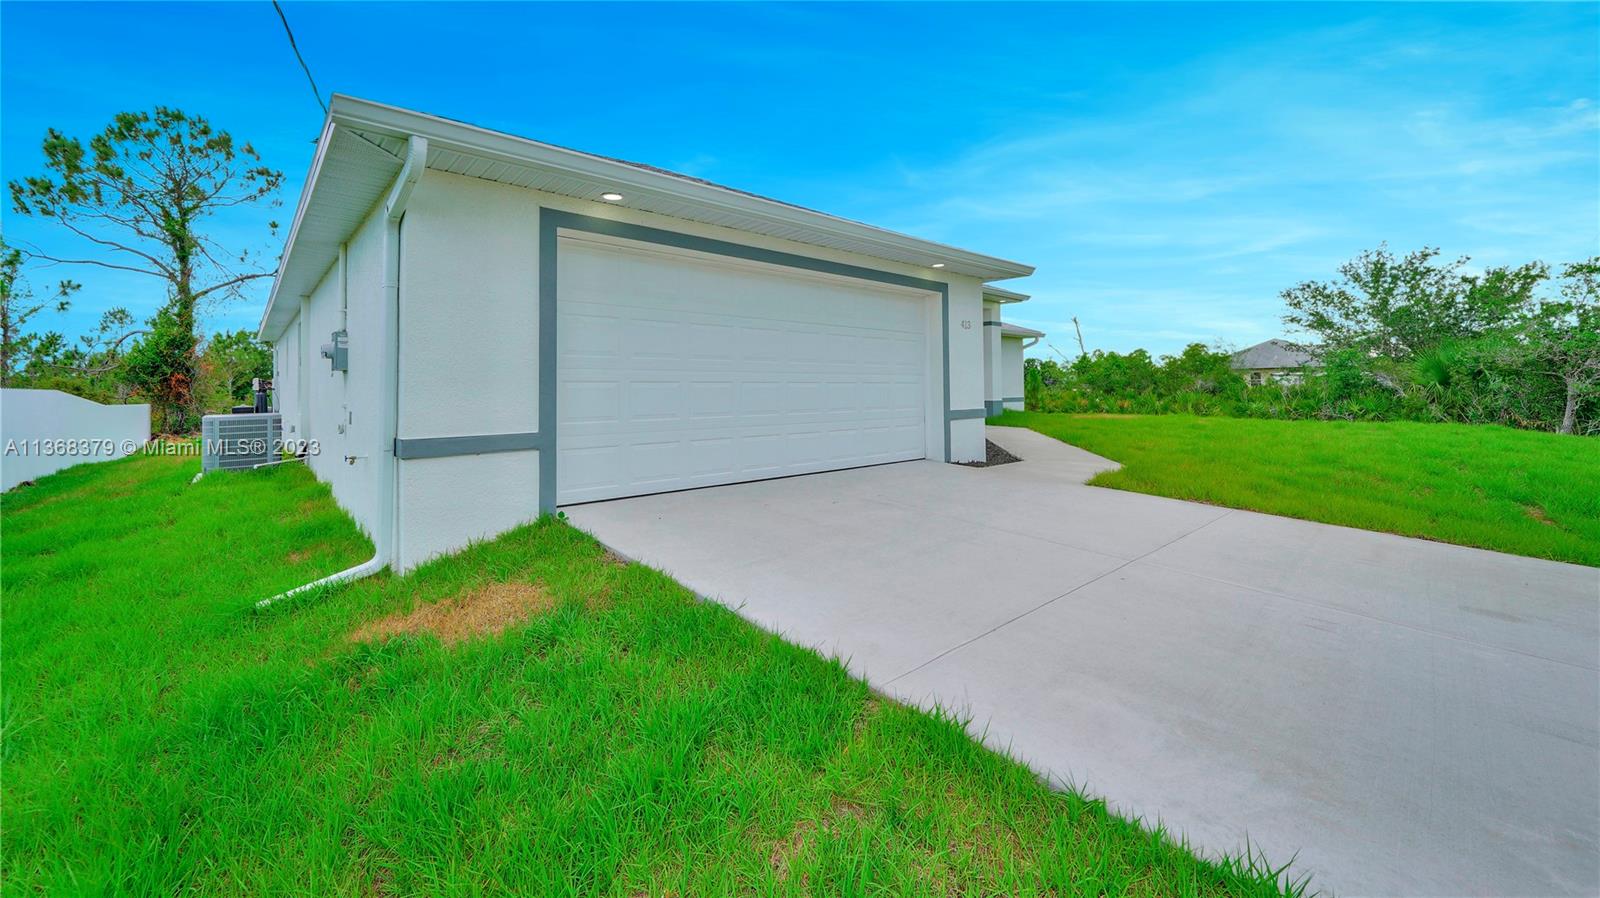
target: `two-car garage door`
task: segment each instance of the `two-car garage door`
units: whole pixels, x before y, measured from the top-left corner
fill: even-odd
[[[559,503],[573,503],[921,458],[926,451],[928,296],[907,289],[674,251],[563,236],[560,243],[558,290],[557,465]]]

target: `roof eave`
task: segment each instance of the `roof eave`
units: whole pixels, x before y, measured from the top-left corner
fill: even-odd
[[[414,135],[428,138],[429,146],[515,164],[545,167],[576,178],[597,180],[624,192],[630,189],[653,192],[787,227],[809,229],[834,239],[858,242],[870,257],[873,248],[901,255],[921,256],[930,269],[938,262],[946,270],[987,281],[1032,275],[1032,266],[961,249],[684,177],[455,121],[336,93],[332,98],[311,167],[303,187],[274,282],[256,335],[263,340],[276,339],[293,316],[280,307],[285,276],[298,261],[296,247],[337,128],[405,139]],[[1020,301],[1027,296],[985,285],[984,290],[1009,297],[1001,301]]]
[[[334,120],[331,112],[325,119],[317,141],[317,147],[310,170],[302,189],[273,281],[272,287],[257,330],[257,339],[265,341],[275,339],[281,332],[281,327],[268,334],[268,326],[279,298],[280,288],[286,271],[316,183],[321,173],[328,149],[332,145],[331,137],[334,126]]]
[[[1002,323],[1001,332],[1001,337],[1030,338],[1041,338],[1047,335],[1044,332],[1008,323]]]
[[[985,284],[982,289],[983,299],[1004,303],[1024,302],[1030,299],[1030,295]]]
[[[656,170],[648,170],[623,162],[455,121],[335,93],[330,106],[330,118],[348,126],[404,138],[413,134],[428,138],[432,146],[473,154],[500,156],[506,161],[546,166],[574,176],[596,178],[617,186],[660,191],[696,202],[769,219],[775,223],[806,227],[861,241],[926,254],[931,266],[935,261],[974,270],[985,281],[1032,275],[1033,266],[974,252],[907,235]]]

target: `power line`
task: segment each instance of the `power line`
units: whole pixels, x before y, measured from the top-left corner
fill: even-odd
[[[272,4],[282,24],[290,45],[313,91],[315,98],[325,115],[328,113],[328,108],[322,97],[310,70],[297,45],[292,30],[278,1],[272,0]]]

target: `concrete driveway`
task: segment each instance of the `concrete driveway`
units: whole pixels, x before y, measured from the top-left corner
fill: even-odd
[[[916,462],[566,508],[572,521],[624,555],[646,562],[775,632],[842,657],[875,687],[907,701],[963,709],[989,739],[1052,778],[1103,796],[1120,812],[1160,820],[1209,852],[1240,853],[1248,845],[1339,895],[1600,895],[1600,570],[1092,487],[1081,481],[1112,463],[1029,431],[991,427],[989,436],[1026,460],[989,470]]]

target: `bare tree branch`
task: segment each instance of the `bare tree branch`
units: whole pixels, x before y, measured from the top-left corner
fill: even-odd
[[[236,276],[230,279],[195,292],[194,297],[198,299],[218,290],[238,285],[251,280],[274,276],[275,272],[268,271],[244,274]]]
[[[119,265],[100,260],[88,259],[65,259],[34,251],[24,250],[25,255],[31,258],[38,259],[57,264],[71,264],[90,265],[110,269],[140,273],[160,278],[166,276],[161,272],[131,266]]]

